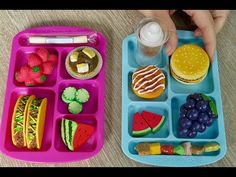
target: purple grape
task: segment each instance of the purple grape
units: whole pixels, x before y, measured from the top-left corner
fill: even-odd
[[[189,94],[191,95],[188,95],[186,100],[187,102],[191,99],[195,99],[194,98],[193,94]]]
[[[205,123],[205,125],[209,127],[210,126],[211,126],[214,121],[214,119],[213,118],[209,118]]]
[[[189,131],[188,137],[192,138],[196,137],[197,133],[196,131]]]
[[[203,116],[200,116],[201,113],[200,113],[198,118],[198,122],[201,123],[205,122],[204,121]]]
[[[185,105],[186,108],[190,109],[195,107],[195,103],[197,102],[193,99],[189,99]]]
[[[189,130],[187,129],[180,129],[179,134],[180,137],[187,137],[189,133]]]
[[[180,118],[186,118],[186,116],[187,118],[186,113],[180,112]]]
[[[180,112],[187,113],[188,109],[186,107],[186,103],[184,104],[180,107]]]
[[[196,104],[196,107],[198,110],[203,112],[207,110],[208,106],[208,102],[207,102],[203,100],[200,100],[202,101],[198,101]]]
[[[200,128],[199,128],[198,132],[202,132],[201,133],[205,131],[206,130],[206,126],[204,124],[200,124]]]
[[[191,127],[192,123],[189,119],[185,118],[183,119],[181,119],[180,122],[181,127],[185,129],[186,127],[186,129]]]
[[[187,113],[187,117],[191,120],[196,120],[198,117],[198,111],[195,109],[190,109]]]
[[[200,127],[200,123],[199,123],[195,121],[191,127],[191,130],[194,131],[199,131]]]
[[[193,97],[192,95],[193,99],[195,99],[197,101],[201,101],[203,99],[201,95],[202,94],[196,93],[194,95],[193,93]]]
[[[200,123],[206,123],[209,119],[208,115],[206,113],[202,112],[199,114],[199,118],[198,119]]]
[[[209,117],[213,117],[213,114],[209,106],[208,107],[207,111],[206,109],[206,113],[207,113]]]
[[[203,101],[202,106],[202,111],[205,111],[203,112],[207,111],[207,110],[209,107],[209,105],[207,101]]]

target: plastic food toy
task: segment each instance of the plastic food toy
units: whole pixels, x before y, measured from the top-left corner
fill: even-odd
[[[204,145],[194,145],[190,142],[186,142],[179,144],[175,145],[167,144],[162,144],[157,142],[153,143],[144,142],[136,145],[134,149],[138,152],[138,155],[178,155],[183,156],[202,155],[208,153],[215,152],[220,150],[220,145],[217,143],[208,143]]]
[[[182,105],[180,109],[179,128],[179,136],[182,137],[187,137],[192,138],[196,137],[198,132],[203,133],[206,129],[206,128],[211,126],[216,119],[217,119],[218,115],[215,103],[213,101],[211,98],[203,94],[199,93],[194,93],[196,94],[191,94],[187,97],[186,101],[187,102]]]
[[[137,112],[137,113],[134,114],[133,119],[132,135],[137,137],[144,136],[151,133],[155,133],[159,131],[164,124],[165,120],[165,116],[164,116],[150,112],[146,111],[143,111],[141,114]]]
[[[74,121],[64,118],[63,117],[61,124],[61,137],[64,143],[68,148],[71,151],[78,151],[88,140],[92,135],[94,133],[95,129],[93,126],[86,124],[82,123],[78,123]]]
[[[45,48],[40,48],[34,53],[30,53],[27,58],[28,62],[29,63],[21,67],[19,71],[16,71],[15,76],[15,80],[20,83],[23,83],[27,86],[34,86],[36,85],[45,83],[48,75],[52,74],[54,68],[57,63],[58,57],[58,56],[52,53],[48,53],[50,52]]]
[[[160,97],[163,92],[164,92],[165,88],[165,76],[160,68],[157,67],[153,65],[148,65],[150,66],[143,67],[134,72],[132,76],[132,88],[135,94],[140,97],[143,98],[148,99],[152,99]]]
[[[199,83],[204,80],[208,72],[208,69],[210,64],[210,60],[206,52],[200,47],[196,45],[192,44],[186,44],[177,48],[173,54],[170,60],[170,70],[173,77],[179,82],[185,84],[195,84]]]
[[[75,87],[66,87],[63,91],[61,97],[62,101],[68,104],[68,111],[73,114],[78,114],[83,111],[81,110],[83,109],[82,104],[87,102],[88,101],[90,97],[89,93],[86,89],[82,88],[77,90]]]
[[[102,65],[103,61],[101,56],[99,52],[95,49],[91,47],[81,46],[83,47],[79,47],[70,52],[66,59],[65,65],[67,71],[73,78],[82,80],[87,79],[93,78],[94,77],[100,72]]]
[[[15,105],[14,110],[12,117],[11,131],[12,137],[12,141],[14,145],[15,146],[19,148],[27,147],[29,149],[40,149],[41,147],[43,136],[45,120],[46,109],[47,103],[47,98],[41,99],[36,98],[34,95],[29,96],[27,95],[25,96],[20,96],[17,101]]]

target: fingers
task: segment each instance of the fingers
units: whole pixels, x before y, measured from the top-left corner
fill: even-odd
[[[216,34],[217,33],[221,30],[224,25],[227,18],[229,14],[229,10],[212,10],[209,12],[211,12],[214,22],[214,26]]]
[[[184,10],[184,12],[188,14],[192,19],[194,22],[198,27],[198,28],[195,32],[196,35],[199,35],[203,37],[205,48],[211,60],[213,59],[216,46],[216,39],[214,27],[214,22],[212,17],[210,11],[206,10]]]
[[[168,17],[170,16],[166,17],[165,24],[166,22],[167,29],[169,29],[169,38],[166,44],[166,52],[167,56],[173,55],[172,54],[175,50],[177,46],[178,42],[178,38],[175,25],[170,17]]]
[[[175,10],[170,10],[169,13],[171,15],[172,15],[177,11]]]
[[[203,36],[202,35],[201,30],[198,28],[194,31],[194,35],[197,37]]]

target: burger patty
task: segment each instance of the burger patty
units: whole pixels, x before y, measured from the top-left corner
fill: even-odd
[[[193,80],[194,79],[190,80],[192,79],[185,79],[175,74],[175,73],[171,67],[171,71],[172,75],[173,75],[179,80],[183,82],[185,82],[189,83],[187,82],[194,83],[204,78],[206,76],[204,75],[198,78]]]

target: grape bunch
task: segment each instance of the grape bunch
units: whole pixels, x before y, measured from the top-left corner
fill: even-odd
[[[196,137],[198,132],[203,133],[206,129],[206,128],[211,126],[218,116],[215,104],[214,103],[209,97],[203,94],[198,93],[194,93],[187,96],[186,103],[185,103],[180,107],[179,128],[179,136],[182,137],[187,137],[192,138]]]

